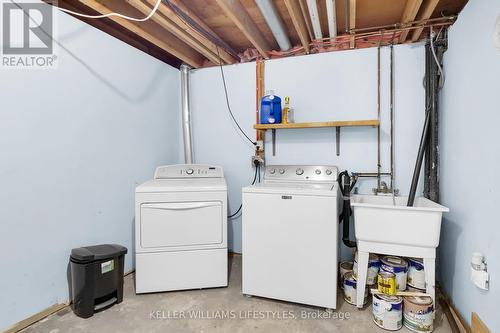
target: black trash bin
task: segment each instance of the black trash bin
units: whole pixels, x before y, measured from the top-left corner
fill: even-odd
[[[91,317],[97,311],[102,310],[123,301],[123,294],[124,257],[128,249],[120,245],[112,244],[99,245],[77,248],[71,251],[70,262],[72,301],[72,308],[75,314],[80,317],[85,318]]]

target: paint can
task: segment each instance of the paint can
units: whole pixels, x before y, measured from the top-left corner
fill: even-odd
[[[426,289],[425,280],[425,273],[424,269],[423,260],[418,258],[408,258],[408,262],[409,264],[407,282],[409,286],[420,289]]]
[[[386,330],[394,331],[398,330],[402,327],[403,315],[403,301],[402,297],[398,296],[393,296],[373,294],[373,300],[372,305],[373,319],[376,325]]]
[[[356,305],[357,301],[357,283],[353,276],[352,272],[349,272],[344,275],[344,297],[345,301],[352,305]],[[366,287],[365,289],[363,305],[367,304],[368,298],[368,290]]]
[[[396,286],[396,276],[394,273],[381,270],[378,275],[378,280],[377,287],[378,285],[378,290],[384,294],[391,295],[395,295],[397,291]]]
[[[367,280],[366,284],[371,285],[376,284],[377,280],[377,276],[380,268],[380,262],[379,257],[375,254],[371,253],[370,252],[369,257],[367,276]],[[353,267],[353,277],[357,280],[358,264],[358,253],[356,250],[355,257]]]
[[[422,289],[413,287],[408,284],[407,283],[407,287],[406,291],[413,292],[422,293],[426,293],[426,289]]]
[[[403,322],[405,327],[415,332],[423,333],[427,333],[432,332],[433,328],[433,316],[434,318],[433,309],[434,311],[432,298],[428,296],[418,297],[405,297],[403,303],[403,310],[404,308],[403,317]]]
[[[403,291],[406,289],[408,268],[408,262],[404,259],[399,257],[393,256],[386,256],[381,259],[381,270],[388,272],[394,273],[396,277],[396,287],[397,291]]]
[[[339,267],[340,277],[339,282],[342,289],[344,288],[344,277],[346,273],[351,272],[352,272],[353,268],[353,262],[352,262],[345,261],[340,263],[340,269]]]

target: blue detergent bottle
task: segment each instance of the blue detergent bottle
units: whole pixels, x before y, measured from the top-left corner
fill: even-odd
[[[260,122],[262,124],[273,124],[282,122],[282,115],[281,98],[275,95],[273,90],[266,92],[265,96],[261,99]]]

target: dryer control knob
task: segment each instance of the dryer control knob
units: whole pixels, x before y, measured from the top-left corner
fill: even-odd
[[[275,174],[276,170],[277,169],[271,169],[269,170],[270,174]]]
[[[299,167],[296,171],[297,176],[298,175],[302,175],[304,172],[304,170],[300,168]]]
[[[190,168],[191,169],[187,169],[186,172],[188,175],[192,175],[194,172],[194,170]]]
[[[332,173],[333,172],[329,169],[327,169],[326,172],[327,175],[331,175]]]
[[[282,174],[286,173],[285,172],[285,169],[279,169],[279,173]]]
[[[320,169],[316,169],[315,172],[318,176],[319,175],[321,174],[321,170]]]

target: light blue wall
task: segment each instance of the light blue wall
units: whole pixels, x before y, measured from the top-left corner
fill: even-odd
[[[377,49],[368,49],[327,53],[265,61],[265,89],[274,89],[275,93],[283,97],[289,95],[294,108],[296,121],[346,120],[353,119],[377,119]],[[234,212],[241,203],[241,187],[250,184],[253,174],[250,161],[254,152],[253,147],[238,131],[227,111],[219,68],[206,68],[191,72],[191,93],[195,162],[219,164],[224,167],[228,183],[230,212]],[[335,129],[309,129],[277,131],[277,157],[271,154],[270,133],[266,136],[267,164],[332,164],[351,171],[376,172],[376,128],[343,128],[341,134],[341,157],[335,156]],[[396,186],[403,194],[408,192],[419,142],[424,113],[424,91],[422,85],[424,70],[424,49],[422,44],[395,46],[395,132]],[[255,131],[252,126],[255,122],[255,63],[224,66],[230,103],[235,117],[248,135],[255,140]],[[385,47],[382,51],[382,159],[383,171],[389,171],[389,49]],[[237,218],[229,223],[229,238],[231,249],[236,252],[241,252],[241,220]],[[375,180],[361,180],[359,184],[361,193],[370,193],[375,184]]]
[[[444,57],[446,83],[442,92],[441,167],[441,189],[443,205],[450,207],[450,213],[444,215],[440,253],[441,283],[465,319],[470,322],[471,311],[476,311],[494,333],[500,329],[500,318],[498,314],[500,263],[498,256],[500,252],[500,223],[497,209],[500,201],[500,181],[498,176],[500,161],[499,127],[500,119],[499,97],[500,89],[498,81],[500,77],[500,49],[494,47],[493,39],[494,23],[500,13],[500,2],[496,0],[481,0],[468,3],[449,33],[449,48]],[[477,251],[486,255],[491,279],[490,290],[485,292],[478,289],[469,281],[471,254]]]
[[[58,29],[55,37],[64,46],[58,50],[59,68],[52,70],[0,70],[0,264],[0,330],[54,304],[68,300],[66,268],[71,248],[99,243],[120,243],[129,249],[125,270],[133,268],[133,247],[134,189],[137,184],[152,178],[156,165],[179,162],[179,71],[69,16],[58,15]]]

